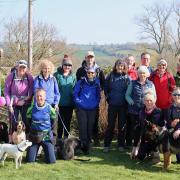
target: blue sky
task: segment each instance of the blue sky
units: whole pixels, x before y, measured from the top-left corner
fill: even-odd
[[[154,4],[158,0],[35,0],[33,3],[33,21],[40,21],[54,25],[58,29],[60,37],[66,40],[67,43],[76,43],[83,44],[92,43],[105,44],[116,43],[135,42],[139,42],[138,35],[139,30],[138,27],[135,23],[135,18],[143,14],[143,6],[150,5]],[[0,0],[0,15],[1,25],[0,29],[2,29],[3,23],[7,21],[12,18],[27,16],[28,10],[28,0]],[[172,0],[161,0],[161,3],[165,3],[172,2]]]

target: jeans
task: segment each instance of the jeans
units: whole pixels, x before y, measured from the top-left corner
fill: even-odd
[[[44,151],[45,157],[45,162],[49,164],[57,162],[56,161],[56,159],[54,149],[54,145],[49,141],[42,141],[38,144],[34,144],[30,147],[28,148],[26,157],[27,161],[27,162],[32,163],[30,162],[35,162],[36,160],[37,155],[39,147],[42,146]]]

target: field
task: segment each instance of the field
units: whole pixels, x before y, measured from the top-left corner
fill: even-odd
[[[121,179],[125,180],[131,179],[146,180],[150,179],[161,180],[177,180],[180,176],[180,165],[175,164],[175,158],[173,155],[173,163],[167,172],[162,169],[162,163],[158,165],[153,165],[149,162],[145,161],[141,162],[134,160],[133,161],[129,159],[129,152],[120,153],[116,149],[114,144],[112,149],[109,153],[105,154],[102,152],[102,148],[92,148],[92,152],[87,156],[80,155],[78,158],[88,161],[80,161],[74,160],[70,161],[58,160],[56,164],[50,165],[44,164],[42,160],[40,160],[36,163],[30,164],[23,163],[22,167],[18,170],[14,169],[15,165],[12,159],[6,159],[4,167],[0,166],[0,175],[1,173],[0,179],[4,180],[8,179],[15,180],[15,179],[22,180],[24,179],[29,180],[33,179],[34,180],[42,179],[44,180],[48,179],[55,180],[61,179],[61,180],[65,179],[80,180],[78,179],[92,180],[90,179],[97,180],[116,180]]]

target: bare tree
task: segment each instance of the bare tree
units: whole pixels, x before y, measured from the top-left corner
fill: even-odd
[[[170,35],[171,45],[171,50],[176,58],[178,56],[180,55],[180,4],[174,4],[173,9],[173,20],[172,22],[174,23],[171,23],[173,28],[170,28],[169,35]]]
[[[26,19],[22,18],[17,20],[12,20],[4,26],[5,28],[4,44],[5,54],[6,63],[7,65],[11,65],[14,64],[14,61],[20,59],[27,59],[28,53],[28,48],[27,44],[28,38],[28,32]],[[34,27],[33,34],[33,64],[36,64],[39,59],[44,58],[51,57],[58,54],[58,53],[62,53],[67,48],[66,43],[62,40],[58,40],[57,34],[58,34],[57,30],[56,29],[53,25],[50,25],[40,22],[37,23],[32,26]]]
[[[168,27],[167,23],[172,11],[172,8],[170,7],[163,7],[157,4],[156,4],[151,7],[144,7],[144,14],[140,17],[138,19],[136,23],[140,28],[141,30],[141,39],[149,39],[150,41],[151,42],[155,44],[155,47],[153,48],[157,53],[161,55],[163,51],[168,45]]]

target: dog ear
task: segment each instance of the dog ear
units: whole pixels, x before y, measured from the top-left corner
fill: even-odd
[[[25,124],[22,120],[22,128],[24,132],[26,128],[25,125]]]

